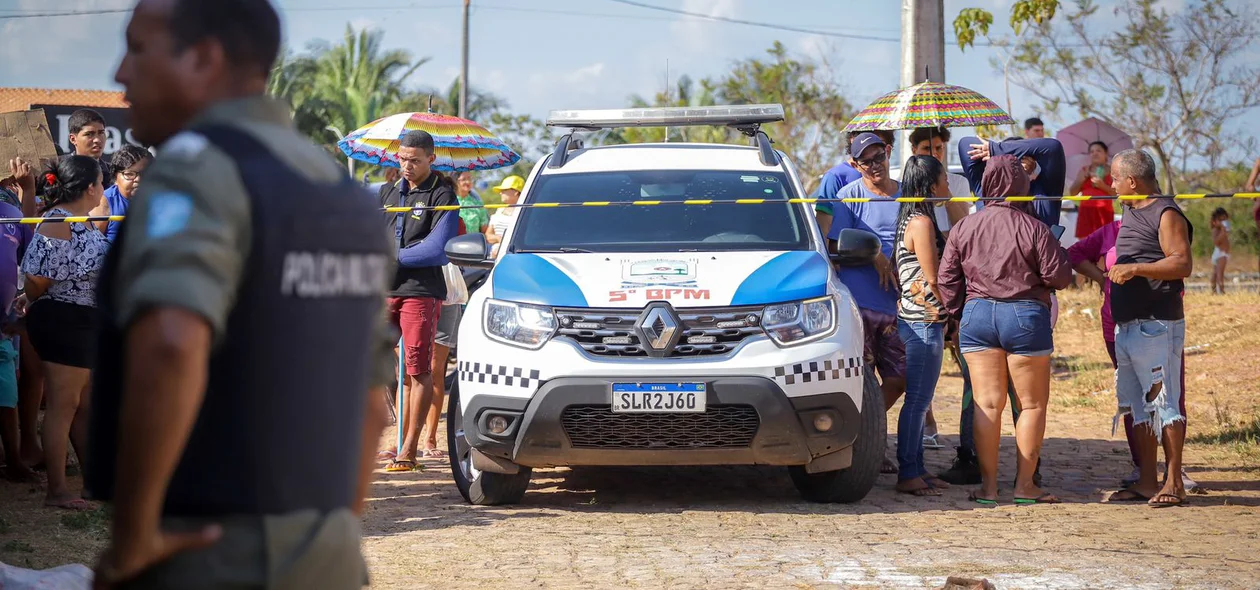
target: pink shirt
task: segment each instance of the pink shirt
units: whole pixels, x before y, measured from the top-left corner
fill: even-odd
[[[1084,261],[1096,262],[1103,260],[1101,268],[1105,274],[1116,262],[1117,255],[1115,246],[1121,222],[1121,218],[1101,227],[1083,239],[1073,244],[1068,250],[1069,263],[1074,267]],[[1101,310],[1101,319],[1104,338],[1106,342],[1114,342],[1115,336],[1115,325],[1111,312],[1111,283],[1108,279],[1103,282],[1103,290],[1104,298]]]

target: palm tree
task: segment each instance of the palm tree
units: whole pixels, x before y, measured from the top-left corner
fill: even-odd
[[[617,138],[609,138],[605,143],[629,142],[636,143],[670,141],[709,143],[728,143],[732,136],[730,129],[715,127],[694,127],[660,128],[630,128],[623,130]],[[628,99],[631,107],[639,108],[652,107],[676,107],[711,106],[716,104],[716,88],[710,80],[704,79],[697,85],[691,77],[684,75],[678,79],[676,86],[657,94],[651,103],[639,95],[633,95]]]
[[[405,50],[382,51],[382,32],[364,30],[357,32],[347,25],[342,43],[330,46],[325,43],[312,44],[307,55],[294,57],[286,51],[282,56],[268,88],[269,93],[289,101],[299,129],[320,143],[333,144],[346,134],[394,110],[406,95],[405,82],[418,68],[428,62],[429,58],[415,59]]]

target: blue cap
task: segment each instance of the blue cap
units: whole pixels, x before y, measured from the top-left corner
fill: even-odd
[[[860,158],[861,154],[868,148],[874,145],[886,146],[886,142],[874,133],[867,132],[859,135],[852,141],[850,152],[852,158],[856,160]]]

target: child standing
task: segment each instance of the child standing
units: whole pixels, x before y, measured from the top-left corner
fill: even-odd
[[[1228,212],[1223,208],[1216,208],[1211,217],[1211,223],[1212,237],[1214,248],[1212,256],[1213,272],[1211,282],[1213,294],[1224,294],[1225,276],[1225,271],[1230,255],[1231,247],[1229,237],[1230,225]]]

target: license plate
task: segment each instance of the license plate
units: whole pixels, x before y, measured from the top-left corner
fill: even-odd
[[[704,413],[706,406],[706,383],[614,383],[612,387],[612,412],[617,413]]]

